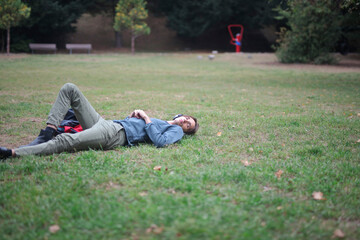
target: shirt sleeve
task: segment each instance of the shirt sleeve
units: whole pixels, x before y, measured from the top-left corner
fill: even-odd
[[[182,128],[178,126],[172,125],[167,128],[164,132],[161,132],[153,122],[146,124],[145,129],[146,132],[150,139],[156,147],[163,147],[166,145],[172,144],[178,141],[182,138],[184,134]]]

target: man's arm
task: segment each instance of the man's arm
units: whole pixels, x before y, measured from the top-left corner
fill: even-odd
[[[174,143],[178,141],[182,138],[184,134],[182,128],[174,125],[170,126],[169,127],[165,132],[160,132],[158,128],[153,124],[151,120],[146,113],[142,110],[134,110],[130,115],[130,117],[134,117],[139,119],[143,119],[146,123],[145,130],[147,134],[155,146],[160,147]]]
[[[160,131],[154,123],[149,123],[151,124],[146,124],[145,129],[146,132],[149,137],[155,146],[159,147],[163,147],[167,145],[172,144],[178,141],[182,138],[184,134],[182,128],[178,126],[174,125],[169,125],[165,131]]]

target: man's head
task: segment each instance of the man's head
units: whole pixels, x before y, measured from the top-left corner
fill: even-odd
[[[185,134],[187,134],[191,135],[196,133],[199,127],[199,125],[196,118],[188,115],[184,115],[180,114],[176,116],[175,116],[173,120],[174,120],[175,124],[181,126]]]

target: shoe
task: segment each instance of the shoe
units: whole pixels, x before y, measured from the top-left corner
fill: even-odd
[[[34,140],[30,143],[26,145],[18,147],[20,148],[25,147],[32,146],[47,142],[48,141],[52,139],[56,134],[56,130],[53,129],[49,127],[47,127],[47,128],[43,130],[43,128],[40,132],[39,136]]]
[[[8,158],[12,156],[12,150],[4,147],[0,147],[0,158],[3,162],[6,158]]]

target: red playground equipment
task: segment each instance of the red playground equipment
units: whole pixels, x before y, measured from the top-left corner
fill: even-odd
[[[242,44],[241,42],[243,37],[243,33],[244,29],[242,25],[238,24],[231,24],[229,25],[228,26],[228,30],[231,37],[231,41],[230,42],[231,44],[236,46],[236,51],[238,54],[241,50],[241,46]],[[233,33],[233,29],[239,30],[237,29],[240,28],[240,32],[237,33],[235,39]]]

